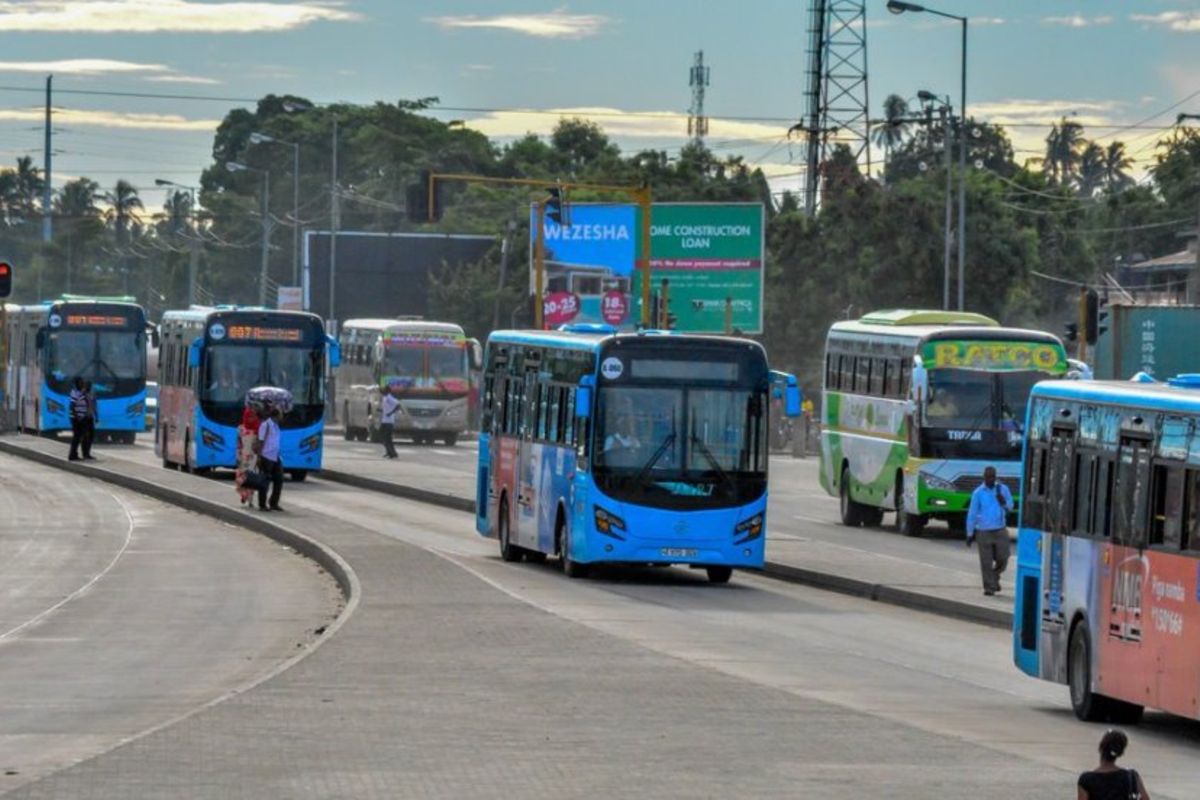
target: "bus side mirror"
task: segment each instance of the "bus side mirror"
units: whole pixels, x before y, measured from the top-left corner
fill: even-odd
[[[587,418],[591,416],[592,395],[594,386],[594,382],[592,376],[585,376],[581,380],[576,392],[575,409],[575,414],[577,418]]]
[[[203,349],[204,342],[202,337],[197,337],[190,344],[188,352],[188,368],[199,368],[201,363],[201,356]]]
[[[341,363],[341,348],[339,342],[332,336],[326,333],[325,337],[329,353],[329,365],[333,368],[339,367]]]
[[[47,335],[45,330],[39,329],[36,334],[36,349],[40,350],[45,348],[46,344],[46,337]]]
[[[783,384],[784,416],[791,418],[799,417],[802,412],[802,397],[795,375],[778,371],[771,371],[771,378],[773,383]]]
[[[483,359],[482,356],[482,345],[478,339],[470,338],[468,342],[470,357],[470,365],[472,370],[481,370]]]
[[[928,378],[927,371],[920,356],[914,356],[910,384],[910,395],[907,409],[909,413],[919,418],[924,404],[928,396]]]

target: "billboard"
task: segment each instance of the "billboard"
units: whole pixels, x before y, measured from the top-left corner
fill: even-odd
[[[761,333],[763,325],[764,213],[761,203],[663,203],[654,205],[651,214],[651,264],[652,292],[659,293],[663,278],[668,280],[669,311],[676,317],[675,329],[688,332],[722,333],[725,329],[727,299],[732,308],[732,326],[747,334]],[[567,322],[606,322],[630,330],[641,317],[641,277],[634,268],[640,253],[640,209],[632,204],[572,204],[570,211],[571,225],[563,227],[547,219],[545,226],[545,282],[543,300],[544,319],[549,328]],[[535,284],[531,241],[531,294]],[[531,209],[531,230],[536,227],[536,213]]]

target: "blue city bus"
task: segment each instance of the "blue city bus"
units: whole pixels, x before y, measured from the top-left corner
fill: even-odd
[[[1016,666],[1031,676],[1067,685],[1074,712],[1080,719],[1135,723],[1149,707],[1200,720],[1197,688],[1200,684],[1200,426],[1200,375],[1185,375],[1161,384],[1148,379],[1129,381],[1052,381],[1034,385],[1028,404],[1014,615],[1013,650]]]
[[[87,299],[67,296],[59,300],[24,306],[8,306],[5,335],[7,341],[9,385],[5,400],[8,410],[16,415],[21,430],[50,435],[71,429],[68,397],[77,377],[90,382],[96,398],[96,438],[133,444],[137,433],[145,431],[146,363],[147,328],[144,309],[129,298]]]
[[[237,429],[244,410],[246,393],[257,386],[274,386],[291,392],[293,404],[281,421],[281,461],[294,480],[303,480],[309,471],[322,468],[326,367],[336,367],[341,358],[337,343],[325,333],[320,317],[306,312],[223,306],[164,312],[160,326],[158,423],[155,448],[164,466],[204,472],[216,467],[236,467]]]
[[[734,568],[762,568],[766,535],[770,371],[763,347],[746,339],[653,332],[620,335],[608,325],[571,325],[557,331],[497,331],[490,336],[486,347],[481,402],[476,528],[481,535],[498,539],[502,559],[538,561],[555,554],[568,577],[581,577],[595,564],[681,564],[706,570],[710,582],[727,583]],[[788,413],[799,414],[799,393],[794,378],[786,376]]]

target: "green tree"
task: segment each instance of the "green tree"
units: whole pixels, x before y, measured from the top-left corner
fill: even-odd
[[[1080,154],[1076,184],[1078,194],[1083,197],[1090,198],[1104,185],[1106,176],[1105,149],[1095,141],[1086,143]]]
[[[883,149],[885,166],[890,157],[891,150],[904,141],[908,134],[910,124],[906,119],[909,113],[907,101],[898,95],[892,93],[883,101],[884,123],[876,127],[872,133],[872,139],[876,145]]]
[[[1132,159],[1128,156],[1124,142],[1114,141],[1109,143],[1104,152],[1104,186],[1110,192],[1118,192],[1133,184],[1133,180],[1127,171],[1133,164]]]

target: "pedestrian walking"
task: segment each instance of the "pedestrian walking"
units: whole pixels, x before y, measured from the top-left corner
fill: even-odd
[[[84,390],[87,400],[88,411],[82,445],[82,455],[85,460],[93,460],[91,450],[95,440],[98,417],[98,406],[94,386],[91,381],[84,381]]]
[[[388,383],[383,393],[381,404],[380,429],[380,437],[385,449],[384,457],[388,459],[396,459],[397,455],[394,445],[394,428],[397,413],[400,407],[400,402],[396,396],[396,387]]]
[[[69,461],[79,461],[81,445],[85,457],[90,456],[90,443],[87,439],[87,425],[90,414],[90,405],[84,380],[76,376],[68,400],[70,421],[72,430],[72,435],[69,454]]]
[[[264,407],[263,418],[259,426],[257,447],[259,472],[266,478],[258,487],[258,508],[263,511],[283,511],[279,504],[283,480],[283,471],[280,453],[281,432],[278,421],[281,415],[279,409],[271,404]],[[267,493],[268,483],[271,489],[269,500]]]
[[[1102,737],[1099,744],[1100,762],[1098,767],[1093,770],[1082,773],[1079,777],[1077,785],[1077,800],[1151,800],[1149,795],[1137,770],[1118,767],[1116,762],[1124,753],[1128,745],[1128,738],[1124,732],[1111,728]]]
[[[257,484],[249,476],[262,477],[258,470],[258,456],[256,450],[260,420],[253,408],[246,406],[243,412],[242,420],[238,430],[237,455],[237,467],[235,471],[235,485],[241,504],[245,505],[249,503],[257,488]]]
[[[1007,567],[1010,551],[1010,542],[1006,524],[1007,514],[1015,508],[1008,486],[997,482],[995,467],[987,466],[983,474],[983,482],[972,494],[966,521],[966,545],[977,543],[984,594],[990,596],[1001,591],[1000,577]]]

